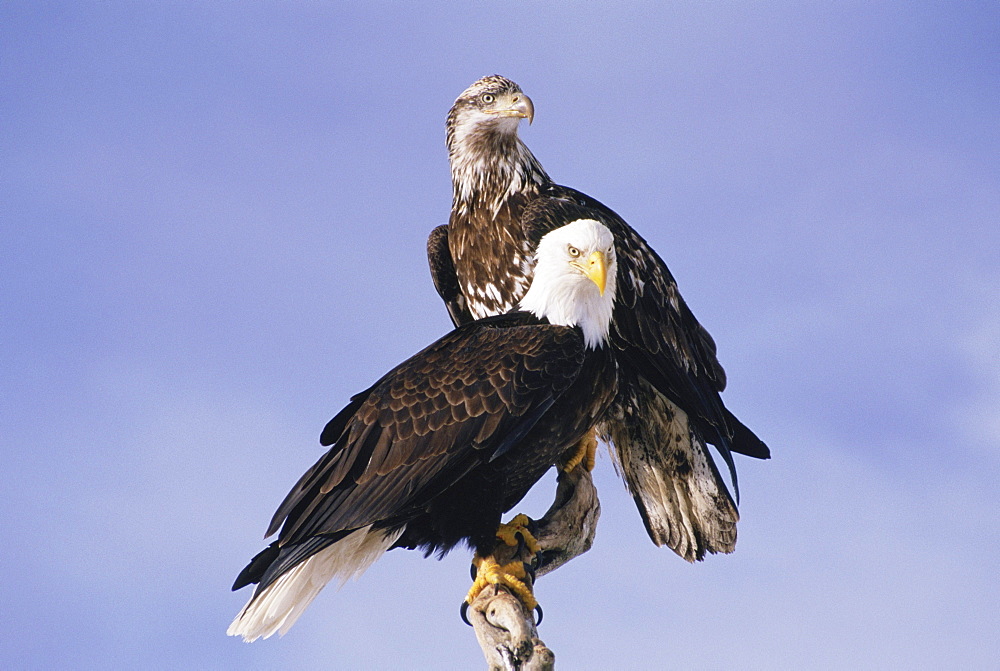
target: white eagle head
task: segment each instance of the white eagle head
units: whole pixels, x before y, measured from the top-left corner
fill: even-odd
[[[613,235],[605,225],[593,219],[578,219],[546,234],[537,245],[533,280],[530,287],[520,302],[520,308],[554,324],[581,327],[587,347],[596,348],[602,346],[608,339],[616,292],[617,263]]]

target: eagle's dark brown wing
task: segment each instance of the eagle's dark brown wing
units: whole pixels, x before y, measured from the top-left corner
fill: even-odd
[[[473,321],[473,316],[469,310],[467,302],[459,284],[448,242],[448,225],[441,225],[434,228],[428,238],[427,247],[427,254],[432,280],[437,291],[445,303],[453,323],[456,326]]]
[[[656,543],[669,546],[688,561],[700,559],[708,552],[731,552],[735,545],[738,514],[706,444],[713,443],[728,467],[734,492],[738,498],[738,480],[731,451],[768,459],[770,450],[724,406],[720,394],[726,383],[724,370],[717,360],[714,341],[687,307],[667,266],[646,241],[609,208],[577,191],[552,184],[545,186],[523,211],[518,226],[533,246],[547,232],[577,218],[591,218],[602,222],[614,233],[618,263],[616,302],[611,328],[611,342],[622,371],[618,398],[601,430],[615,445],[616,464],[632,493],[649,535]]]
[[[700,424],[705,439],[715,444],[734,472],[729,449],[762,459],[770,455],[766,446],[727,411],[719,396],[726,383],[725,373],[717,358],[714,340],[695,318],[678,291],[676,283],[665,263],[640,235],[610,209],[594,199],[567,187],[548,185],[527,207],[521,217],[521,227],[534,242],[549,230],[577,218],[595,218],[609,227],[615,237],[619,267],[615,310],[612,325],[612,343],[621,353],[620,361],[632,368]]]
[[[484,327],[481,322],[453,332],[397,367],[364,393],[355,396],[350,405],[330,422],[321,439],[332,448],[298,482],[276,512],[267,535],[281,527],[280,545],[292,545],[318,534],[333,534],[371,524],[404,523],[409,515],[478,465],[497,458],[522,438],[579,374],[585,356],[581,339],[572,329],[547,325],[528,325],[505,328]]]

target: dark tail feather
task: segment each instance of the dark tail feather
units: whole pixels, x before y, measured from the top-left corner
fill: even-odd
[[[241,572],[235,581],[232,590],[236,591],[247,585],[259,583],[264,574],[277,557],[280,551],[277,540],[262,551],[253,557],[249,563]]]
[[[760,459],[769,459],[771,455],[768,446],[762,441],[748,428],[739,421],[732,413],[727,410],[727,420],[732,431],[732,438],[729,448],[733,451],[748,456]]]

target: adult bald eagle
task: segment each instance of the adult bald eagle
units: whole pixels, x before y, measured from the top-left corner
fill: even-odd
[[[592,218],[611,229],[618,252],[618,290],[610,336],[621,366],[619,393],[600,433],[614,444],[617,466],[635,500],[650,538],[658,545],[667,545],[687,561],[701,560],[705,554],[735,550],[737,510],[705,444],[713,443],[728,465],[737,499],[738,486],[731,452],[768,459],[769,448],[725,408],[720,396],[726,384],[725,372],[717,359],[715,342],[686,305],[667,266],[645,240],[614,212],[588,195],[554,183],[517,134],[520,120],[534,117],[533,102],[510,80],[495,74],[478,80],[458,97],[448,115],[446,128],[453,187],[453,205],[449,223],[433,230],[427,243],[433,281],[455,324],[505,312],[516,304],[532,281],[532,251],[542,235],[573,218]]]
[[[534,280],[520,302],[520,310],[461,326],[386,374],[372,386],[358,395],[324,427],[320,442],[331,449],[302,476],[275,513],[266,535],[281,530],[277,540],[253,559],[236,580],[233,590],[257,582],[256,591],[227,631],[248,641],[286,631],[329,580],[360,574],[391,547],[402,547],[443,554],[464,540],[486,560],[493,549],[501,515],[515,505],[544,473],[578,444],[608,408],[615,394],[616,363],[607,342],[616,289],[617,266],[613,238],[607,228],[596,221],[578,220],[546,234],[538,245]],[[478,563],[481,573],[491,568],[485,563]]]

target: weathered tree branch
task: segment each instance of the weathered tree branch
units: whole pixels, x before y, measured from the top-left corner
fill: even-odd
[[[548,671],[554,668],[554,655],[539,638],[533,616],[518,599],[502,587],[485,588],[469,607],[467,614],[491,671]],[[535,578],[548,573],[588,550],[592,545],[600,512],[600,506],[590,472],[579,464],[570,474],[560,471],[555,499],[543,518],[537,521],[534,534],[541,548],[535,568]],[[499,541],[493,555],[501,565],[517,559],[529,564],[533,558],[523,546],[511,547]],[[533,581],[530,575],[526,581],[530,587]]]

